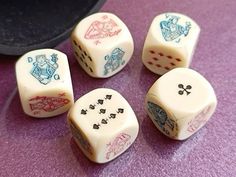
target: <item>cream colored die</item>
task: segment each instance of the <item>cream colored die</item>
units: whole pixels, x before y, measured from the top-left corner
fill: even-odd
[[[137,119],[131,107],[127,101],[117,92],[111,89],[101,88],[92,91],[83,96],[76,101],[74,105],[70,110],[68,116],[68,122],[71,128],[72,134],[76,142],[85,155],[92,161],[99,163],[104,163],[112,160],[129,148],[136,138],[138,133],[139,127]]]
[[[145,103],[145,108],[149,116],[157,128],[163,133],[167,136],[174,139],[183,140],[189,137],[200,129],[209,119],[212,115],[215,110],[217,103],[216,96],[212,87],[208,81],[202,76],[197,72],[191,69],[185,68],[176,68],[159,78],[153,85],[148,92],[146,96]]]
[[[73,92],[70,71],[68,63],[67,56],[63,53],[56,50],[50,49],[42,49],[29,52],[22,56],[17,62],[15,67],[16,71],[16,75],[18,88],[22,106],[25,113],[31,116],[41,118],[54,116],[66,112],[71,106],[74,102]]]
[[[155,17],[150,27],[145,41],[143,50],[142,59],[143,63],[148,69],[157,74],[162,75],[172,69],[178,67],[189,67],[191,62],[194,51],[197,44],[200,31],[200,26],[190,18],[182,14],[176,13],[165,13],[159,15]]]
[[[82,68],[92,77],[105,78],[109,77],[115,74],[121,70],[129,61],[133,53],[134,45],[132,37],[127,27],[118,17],[113,14],[109,13],[96,13],[91,15],[80,21],[72,33],[71,38],[75,56]]]

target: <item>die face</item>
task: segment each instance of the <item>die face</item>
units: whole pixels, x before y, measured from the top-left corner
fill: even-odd
[[[190,65],[193,54],[199,37],[200,29],[198,25],[190,18],[184,15],[176,13],[165,13],[155,17],[149,29],[145,42],[144,46],[142,59],[145,66],[153,72],[161,75],[176,67],[187,67]]]
[[[179,125],[180,123],[182,127],[181,128],[178,137],[178,139],[182,140],[186,139],[196,132],[205,125],[210,118],[214,112],[216,108],[216,103],[214,102],[206,106],[201,110],[200,111],[189,118],[183,119],[179,121]]]
[[[125,130],[120,131],[120,133],[118,133],[114,134],[108,138],[104,139],[103,140],[100,144],[96,160],[99,163],[104,163],[112,160],[119,156],[121,154],[130,147],[135,140],[136,136],[137,136],[135,132],[137,131],[135,127],[133,128],[130,127]]]
[[[101,88],[102,89],[97,89],[90,92],[80,98],[71,109],[68,118],[74,122],[87,137],[87,138],[94,150],[93,156],[89,156],[85,154],[90,160],[100,163],[104,163],[113,159],[119,155],[131,145],[137,136],[138,130],[138,123],[135,115],[132,109],[126,100],[117,92],[113,90]],[[115,154],[107,155],[109,148],[108,144],[114,144],[110,142],[120,134],[126,134],[130,136],[129,140],[119,149],[117,148]],[[115,145],[113,145],[113,150]]]
[[[69,67],[66,55],[58,51],[50,49],[42,49],[30,52],[24,55],[17,61],[16,66],[16,73],[17,83],[22,105],[24,112],[29,115],[35,117],[49,117],[57,115],[67,111],[73,102],[73,93]]]
[[[73,136],[73,137],[77,144],[83,152],[87,156],[91,159],[93,159],[94,153],[93,147],[88,140],[89,139],[85,136],[87,135],[82,132],[78,125],[77,127],[75,122],[74,124],[73,118],[69,118],[69,122],[68,122],[70,126],[71,132]]]
[[[162,133],[170,137],[171,138],[176,139],[177,135],[178,137],[179,128],[177,123],[177,119],[167,110],[163,109],[164,107],[156,98],[154,95],[149,95],[146,99],[145,103],[145,107],[146,111],[154,124]]]
[[[185,52],[182,48],[178,48],[178,50],[171,48],[167,48],[166,46],[162,45],[153,45],[149,46],[145,46],[145,47],[143,51],[143,63],[148,69],[157,74],[162,75],[171,70],[178,67],[187,67],[189,64],[187,60],[185,60]]]
[[[56,116],[65,112],[70,108],[73,103],[73,95],[67,91],[66,90],[62,91],[58,90],[59,89],[54,89],[54,90],[37,93],[31,95],[31,96],[21,99],[24,112],[29,115],[31,116],[40,118]]]
[[[99,63],[96,67],[97,72],[97,76],[101,78],[106,78],[111,76],[117,73],[123,69],[129,61],[132,55],[133,51],[133,44],[132,46],[129,42],[125,42],[115,47],[110,49],[101,59]]]
[[[206,123],[213,113],[216,107],[217,102],[215,94],[213,89],[209,82],[205,78],[195,71],[185,68],[178,68],[171,71],[164,75],[156,81],[150,89],[146,97],[145,105],[148,107],[148,102],[153,102],[164,110],[170,118],[174,119],[177,125],[178,129],[177,128],[178,133],[173,137],[176,139],[185,139],[190,136],[203,126]],[[150,108],[146,108],[147,111],[150,117],[154,115],[154,111],[150,112]],[[168,137],[169,135],[166,133]]]
[[[126,25],[116,16],[110,13],[97,13],[87,17],[78,24],[72,34],[72,39],[76,39],[84,46],[86,46],[87,51],[92,59],[95,72],[92,74],[87,72],[90,76],[95,77],[104,78],[109,77],[115,74],[125,67],[128,62],[133,54],[134,46],[132,37]]]
[[[94,62],[88,50],[87,49],[80,41],[76,36],[72,36],[72,43],[74,51],[74,54],[78,62],[85,72],[91,76],[94,77],[97,75],[96,72],[96,68],[94,66]]]

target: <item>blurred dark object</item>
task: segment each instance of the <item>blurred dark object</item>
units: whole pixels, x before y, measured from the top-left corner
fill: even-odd
[[[0,13],[0,53],[7,55],[20,55],[24,53],[33,49],[54,47],[60,42],[67,38],[73,28],[79,21],[79,20],[88,15],[99,10],[100,7],[104,4],[105,0],[36,0],[1,0]]]

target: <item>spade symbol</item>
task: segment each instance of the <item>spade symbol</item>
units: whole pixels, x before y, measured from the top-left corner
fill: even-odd
[[[109,101],[112,97],[112,95],[106,95],[105,99],[109,99]]]
[[[112,114],[114,113],[110,114],[110,117],[108,118],[113,118],[113,120],[116,116],[116,114]]]
[[[104,119],[102,119],[101,123],[103,124],[107,124],[107,122],[108,124],[107,119],[106,120]]]
[[[81,112],[81,114],[86,115],[87,114],[87,110],[82,109]]]
[[[99,129],[100,125],[98,124],[94,124],[93,127],[93,129]]]
[[[89,108],[93,110],[94,108],[95,110],[95,105],[90,104]]]
[[[124,109],[120,108],[119,107],[117,113],[123,113],[124,111]]]
[[[99,99],[97,104],[101,104],[102,105],[104,101],[101,99]]]
[[[105,114],[106,110],[107,109],[100,109],[99,115],[100,114]]]

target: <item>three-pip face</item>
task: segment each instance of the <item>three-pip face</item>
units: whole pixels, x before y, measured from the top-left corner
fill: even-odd
[[[129,61],[133,53],[134,47],[133,40],[131,35],[127,27],[118,17],[113,14],[109,13],[97,13],[87,17],[80,22],[79,23],[74,30],[71,36],[72,43],[75,55],[76,58],[81,66],[86,72],[88,74],[93,77],[106,78],[111,76],[115,74],[121,70]]]
[[[78,99],[74,105],[69,112],[68,117],[68,123],[71,124],[73,137],[74,137],[77,143],[87,157],[91,160],[96,162],[101,163],[107,162],[115,158],[125,151],[129,146],[133,143],[137,136],[139,127],[136,117],[132,109],[126,100],[117,92],[113,90],[109,89],[101,88],[102,89],[97,89],[90,92]],[[78,130],[76,134],[76,129]]]
[[[176,13],[165,13],[155,17],[149,29],[144,45],[142,57],[143,64],[150,70],[155,73],[161,75],[169,71],[174,68],[179,67],[187,67],[190,65],[191,61],[198,39],[200,31],[200,27],[190,18],[184,15]]]
[[[217,104],[217,100],[213,89],[209,82],[205,78],[195,71],[190,69],[184,68],[176,68],[159,78],[153,85],[148,92],[146,96],[145,104],[145,108],[149,116],[153,122],[159,130],[170,138],[182,140],[187,138],[193,134],[201,128],[209,119],[213,113],[215,109]]]

